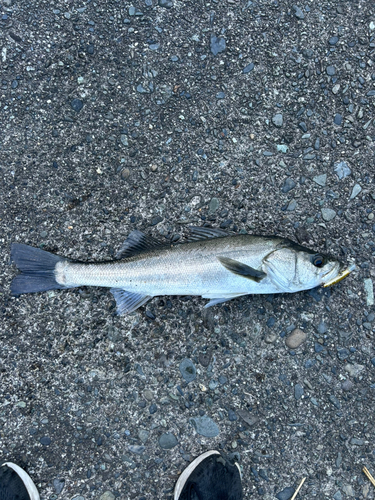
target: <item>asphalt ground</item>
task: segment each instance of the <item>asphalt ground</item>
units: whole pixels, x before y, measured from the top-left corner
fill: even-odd
[[[303,477],[307,478],[297,498],[314,499],[374,498],[375,489],[362,472],[363,465],[375,474],[374,407],[375,369],[373,285],[374,273],[375,10],[373,2],[207,1],[176,0],[57,2],[3,0],[1,17],[0,210],[1,277],[0,282],[0,457],[24,466],[40,490],[42,499],[171,499],[176,478],[195,456],[214,448],[241,464],[245,498],[288,500]],[[96,261],[111,260],[133,228],[166,240],[183,238],[186,226],[206,224],[236,232],[280,235],[358,266],[356,272],[334,287],[289,295],[244,297],[204,311],[204,299],[187,297],[157,297],[129,317],[116,317],[114,300],[106,289],[88,288],[11,297],[10,284],[17,271],[10,263],[11,242],[28,243],[73,259]],[[289,337],[302,343],[294,349]]]

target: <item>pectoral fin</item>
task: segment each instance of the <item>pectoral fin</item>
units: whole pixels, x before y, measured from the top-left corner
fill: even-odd
[[[134,311],[143,305],[153,297],[145,295],[129,292],[125,290],[116,288],[111,288],[110,290],[114,297],[116,301],[117,307],[117,315],[123,315],[128,314]]]
[[[259,283],[261,280],[267,276],[263,271],[260,271],[253,268],[236,260],[225,257],[218,257],[218,259],[223,266],[229,271],[237,275],[243,276],[243,277]]]

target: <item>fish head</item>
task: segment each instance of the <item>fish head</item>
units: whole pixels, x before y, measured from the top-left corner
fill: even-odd
[[[332,281],[343,271],[344,265],[336,259],[328,255],[315,252],[288,240],[284,240],[276,249],[267,255],[263,261],[263,271],[266,272],[271,281],[282,291],[291,293],[303,290],[308,290]]]

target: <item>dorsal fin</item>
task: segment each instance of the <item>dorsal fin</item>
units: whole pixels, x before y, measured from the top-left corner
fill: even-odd
[[[189,242],[209,239],[213,238],[226,237],[231,234],[221,229],[208,227],[202,227],[190,226],[189,229],[190,232],[187,239],[182,242]]]
[[[151,236],[147,235],[142,232],[138,230],[133,230],[129,235],[117,253],[116,256],[117,259],[127,258],[137,254],[157,248],[163,247],[167,247],[169,243],[162,242]]]

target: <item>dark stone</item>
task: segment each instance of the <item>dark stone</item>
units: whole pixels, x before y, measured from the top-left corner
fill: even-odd
[[[153,217],[151,221],[151,225],[154,226],[156,225],[163,220],[163,218],[159,216],[154,216],[156,217]]]
[[[77,98],[74,98],[71,102],[71,107],[74,108],[72,109],[78,113],[79,112],[80,112],[83,107],[83,101]]]
[[[295,491],[294,487],[286,487],[280,492],[276,494],[276,498],[279,500],[290,500],[292,497]]]
[[[149,412],[151,415],[156,413],[158,409],[156,404],[154,403],[152,404],[151,404],[149,408]]]
[[[243,69],[243,74],[246,74],[250,72],[254,69],[254,63],[250,63],[244,68]]]
[[[324,349],[324,348],[320,343],[316,342],[315,341],[314,348],[315,352],[318,353],[322,352]]]
[[[199,356],[199,363],[205,368],[209,366],[212,356],[212,352],[210,351],[205,352],[207,353],[200,353]]]
[[[342,120],[343,118],[341,114],[337,113],[334,118],[334,122],[336,125],[340,125],[342,124]]]
[[[230,421],[234,421],[238,420],[238,418],[235,411],[231,409],[229,409],[228,412],[228,417]]]
[[[40,443],[45,446],[47,446],[51,444],[51,438],[47,436],[42,436],[44,437],[40,438]]]
[[[288,177],[285,181],[283,187],[282,185],[281,191],[284,193],[286,193],[292,190],[296,185],[295,181],[292,179]]]

